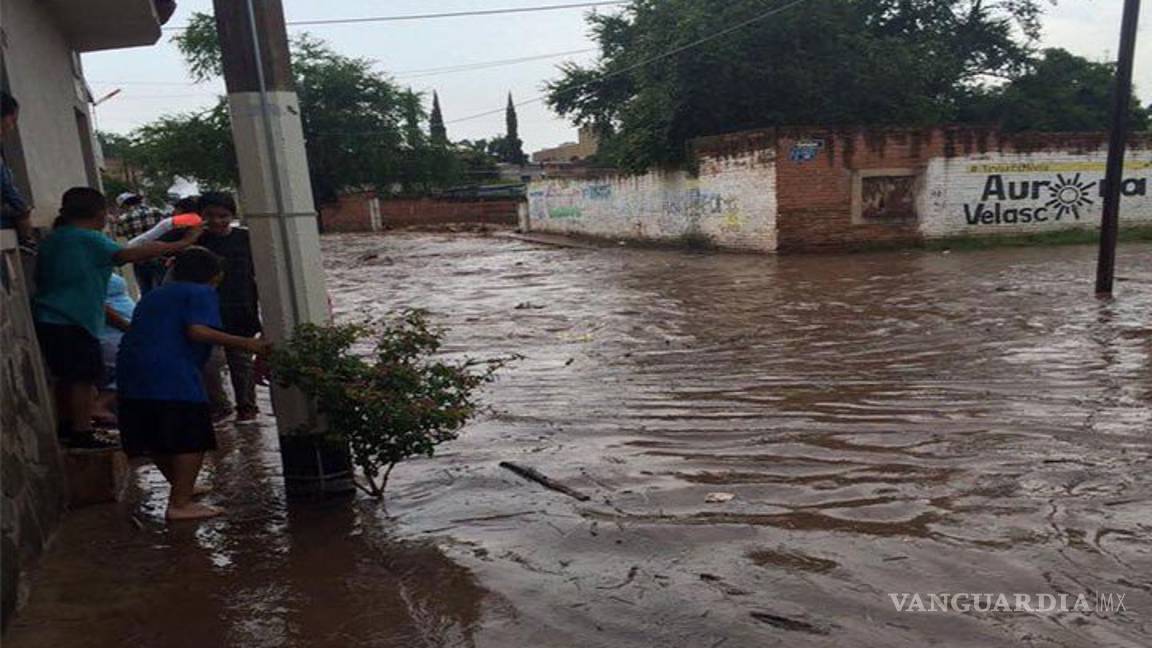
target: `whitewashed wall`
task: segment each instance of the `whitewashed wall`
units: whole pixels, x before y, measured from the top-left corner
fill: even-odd
[[[699,161],[699,173],[696,178],[682,171],[655,171],[636,176],[616,176],[587,180],[552,179],[533,182],[529,188],[529,226],[532,231],[584,235],[622,239],[674,242],[685,237],[706,237],[715,245],[726,248],[768,251],[776,250],[776,186],[774,149],[768,149],[720,157],[702,156]]]
[[[1097,228],[1100,222],[1106,151],[1100,150],[1091,152],[997,153],[951,158],[934,158],[928,164],[918,201],[921,230],[926,239],[953,236],[989,236],[1081,228]],[[1152,224],[1152,150],[1130,151],[1126,160],[1121,207],[1121,225]]]
[[[56,216],[61,195],[69,187],[90,185],[89,176],[94,170],[88,168],[77,123],[77,112],[91,121],[79,69],[74,66],[71,48],[53,18],[49,4],[38,0],[0,0],[3,7],[5,42],[4,55],[11,92],[21,104],[19,130],[31,196],[27,196],[34,203],[33,224],[46,228]]]

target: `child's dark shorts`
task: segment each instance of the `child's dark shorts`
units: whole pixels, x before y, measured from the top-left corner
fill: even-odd
[[[73,325],[36,322],[37,335],[47,368],[54,379],[64,382],[88,382],[97,384],[101,383],[104,370],[102,353],[99,341],[82,326]]]
[[[216,439],[209,404],[197,402],[139,399],[120,399],[118,418],[123,449],[129,457],[184,454],[216,450]]]

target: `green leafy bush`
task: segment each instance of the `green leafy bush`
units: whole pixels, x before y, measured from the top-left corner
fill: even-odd
[[[457,438],[460,429],[478,412],[477,388],[490,381],[508,359],[480,361],[469,359],[454,362],[435,358],[442,344],[443,330],[430,327],[423,311],[411,310],[377,328],[358,324],[320,326],[307,323],[298,327],[293,337],[274,351],[269,362],[276,382],[284,387],[295,387],[314,400],[327,428],[322,432],[348,444],[354,465],[362,471],[366,484],[357,484],[375,498],[382,498],[390,473],[398,463],[412,456],[432,456],[437,445]],[[357,353],[355,346],[373,335],[376,339],[372,353]],[[316,434],[320,430],[299,430]]]

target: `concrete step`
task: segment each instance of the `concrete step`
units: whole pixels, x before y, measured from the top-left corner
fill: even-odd
[[[65,452],[65,467],[69,494],[70,506],[74,508],[89,505],[116,501],[125,490],[130,470],[128,459],[120,449],[85,450],[70,449]]]

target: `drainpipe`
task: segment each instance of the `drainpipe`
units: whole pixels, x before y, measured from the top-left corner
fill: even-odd
[[[281,0],[214,0],[217,28],[220,40],[233,137],[239,166],[243,212],[250,231],[265,333],[274,344],[288,338],[299,323],[326,323],[329,317],[314,203],[311,189],[298,98],[295,91]],[[300,434],[298,429],[318,430],[322,425],[310,401],[297,391],[273,386],[272,399],[280,434],[280,445],[286,488],[290,496],[313,496],[354,491],[347,449],[324,441],[319,434]]]

